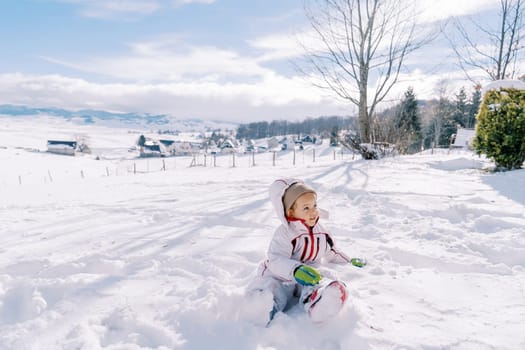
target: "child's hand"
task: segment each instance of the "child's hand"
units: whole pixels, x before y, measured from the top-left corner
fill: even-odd
[[[322,277],[319,272],[315,269],[307,265],[300,265],[295,269],[294,273],[294,277],[297,282],[302,285],[308,286],[312,286],[318,284]]]
[[[367,263],[366,259],[362,258],[352,258],[350,261],[350,262],[353,266],[360,267],[360,268],[365,266]]]

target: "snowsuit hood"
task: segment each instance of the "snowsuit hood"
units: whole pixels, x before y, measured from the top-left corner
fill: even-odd
[[[304,184],[304,181],[294,178],[281,178],[273,182],[270,187],[269,192],[270,199],[273,206],[276,214],[280,221],[286,226],[289,224],[286,218],[285,214],[285,210],[283,202],[283,196],[286,190],[292,185],[296,183],[300,183]],[[323,218],[327,218],[328,214],[325,210],[319,209],[319,216]]]

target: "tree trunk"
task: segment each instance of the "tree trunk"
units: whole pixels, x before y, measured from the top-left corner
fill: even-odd
[[[370,124],[368,112],[366,102],[366,91],[364,94],[365,96],[361,98],[359,105],[359,123],[360,141],[363,143],[369,143],[371,142],[370,135]]]
[[[362,68],[361,66],[360,78],[358,83],[359,87],[359,96],[358,113],[359,111],[360,141],[363,143],[370,143],[371,129],[368,107],[368,96],[367,92],[368,84],[368,71],[365,64],[361,62]]]

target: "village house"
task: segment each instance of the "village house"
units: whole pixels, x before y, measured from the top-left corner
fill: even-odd
[[[54,140],[48,140],[47,143],[47,152],[51,153],[74,156],[77,149],[77,143],[76,141]]]

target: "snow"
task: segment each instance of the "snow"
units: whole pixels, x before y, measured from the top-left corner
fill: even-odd
[[[80,125],[48,120],[3,118],[0,125],[0,345],[0,349],[425,349],[525,349],[525,169],[500,174],[485,170],[493,164],[465,150],[444,151],[368,161],[333,152],[325,143],[296,154],[296,164],[292,163],[293,152],[280,153],[274,167],[271,153],[256,154],[255,167],[251,155],[237,155],[234,168],[231,155],[218,156],[214,168],[208,158],[207,166],[190,167],[191,157],[166,158],[166,171],[161,171],[161,159],[136,159],[127,150],[138,137],[125,129]],[[302,313],[279,314],[269,328],[254,325],[245,317],[254,306],[242,295],[264,253],[278,223],[266,194],[271,181],[281,176],[302,178],[319,191],[319,205],[331,213],[325,225],[330,228],[339,247],[351,256],[367,257],[368,265],[361,269],[351,266],[329,266],[330,271],[348,284],[348,301],[341,314],[327,324],[315,325]],[[58,128],[64,138],[73,132],[89,135],[93,155],[72,157],[42,153],[49,133]],[[315,163],[310,154],[316,148]]]
[[[491,90],[508,89],[512,89],[525,90],[525,84],[523,81],[519,80],[512,80],[509,79],[505,80],[498,80],[491,82],[482,88],[482,96],[484,96],[486,92]]]

